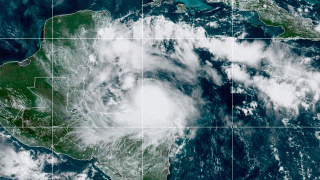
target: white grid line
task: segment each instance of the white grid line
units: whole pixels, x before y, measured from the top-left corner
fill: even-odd
[[[51,55],[51,60],[52,62],[51,67],[52,65],[51,69],[52,73],[51,71],[52,77],[51,75],[52,85],[52,108],[51,106],[52,112],[52,119],[51,117],[52,121],[51,123],[52,137],[52,148],[51,146],[52,154],[52,175],[51,179],[53,179],[54,176],[53,171],[53,158],[54,160],[53,151],[54,146],[53,141],[53,118],[54,112],[53,112],[54,110],[53,101],[54,103],[53,98],[53,92],[54,84],[54,80],[53,76],[54,78],[53,65],[54,65],[53,58],[53,52],[54,54],[53,47],[53,39],[51,41],[51,47],[52,45],[51,50],[52,50]],[[51,26],[52,30],[52,34],[51,38],[53,38],[53,4],[53,0],[52,1],[52,10],[51,15],[52,15],[51,19],[52,27]]]
[[[184,40],[188,39],[195,40],[207,39],[214,38],[226,39],[233,38],[240,40],[282,40],[320,40],[320,38],[279,38],[275,37],[271,38],[243,38],[233,37],[235,36],[230,37],[219,35],[214,35],[204,38],[144,38],[146,37],[140,38],[98,38],[0,38],[0,39],[7,40],[13,39],[14,40],[41,40],[39,39],[46,40],[80,40],[84,39],[101,40],[133,40],[138,39],[138,40],[142,39],[149,40],[177,40],[181,39]]]
[[[143,87],[144,79],[144,65],[143,61],[144,61],[143,57],[143,53],[144,47],[143,49],[144,37],[144,15],[143,0],[141,0],[141,4],[142,18],[142,31],[141,29],[142,35],[142,44],[141,42],[142,50],[142,59],[141,63],[142,67],[142,75],[141,73],[142,77],[142,116],[141,114],[142,118],[142,145],[141,143],[142,151],[142,173],[141,171],[142,175],[142,180],[143,180],[144,172],[144,154],[143,150],[144,136],[143,123],[144,125],[144,97],[143,95],[144,91]]]
[[[143,127],[143,129],[231,129],[233,128],[231,127],[226,126],[226,127],[221,126],[213,127],[215,126],[205,127],[199,127],[193,126],[191,127]],[[280,127],[258,127],[250,126],[252,127],[247,126],[249,127],[234,127],[233,129],[320,129],[320,127]],[[69,129],[141,129],[142,127],[140,126],[138,127],[69,127]],[[36,127],[6,127],[2,126],[2,128],[9,129],[64,129],[68,127],[49,127],[45,126],[41,127],[42,126]]]
[[[46,40],[51,40],[55,39],[60,40],[69,40],[67,39],[74,40],[88,39],[99,40],[119,40],[124,39],[122,40],[137,39],[158,40],[173,40],[177,39],[177,40],[181,39],[183,40],[188,39],[197,40],[213,38],[227,39],[232,38],[227,36],[217,35],[211,35],[213,36],[208,35],[208,37],[204,38],[148,38],[144,37],[140,38],[136,37],[138,38],[80,38],[82,37],[76,38],[0,38],[0,39],[7,40],[13,39],[18,40],[24,40],[22,39],[29,40],[41,40],[39,39]],[[234,35],[231,37],[239,40],[254,39],[259,40],[320,40],[320,38],[280,38],[276,37],[268,38],[244,38],[234,37]],[[231,33],[233,33],[232,31]],[[233,19],[232,20],[233,22]]]
[[[231,167],[232,172],[232,174],[231,172],[232,177],[231,179],[233,180],[234,178],[234,148],[233,149],[234,143],[234,138],[233,140],[234,134],[234,125],[233,108],[233,93],[231,93],[232,106],[232,110],[231,115],[232,113],[232,133],[231,137],[232,135],[231,141],[232,139],[232,154],[231,158],[232,162],[232,169]],[[231,9],[232,10],[231,13],[231,17],[232,25],[231,23],[232,29],[231,29],[232,31],[232,37],[234,37],[233,20],[234,16],[233,15],[234,7],[234,3],[235,2],[231,1],[232,4]],[[233,66],[230,68],[232,68],[231,70],[232,80],[231,84],[232,89],[231,89],[233,92],[233,81],[234,83],[233,78],[234,74],[233,73]],[[234,54],[234,41],[232,41],[232,54],[231,56],[233,62]]]

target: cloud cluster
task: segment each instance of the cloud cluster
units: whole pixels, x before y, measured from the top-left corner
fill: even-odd
[[[158,128],[174,128],[181,129],[185,127],[196,125],[197,119],[201,118],[201,107],[205,106],[205,101],[202,96],[203,89],[198,78],[204,78],[212,82],[218,87],[223,85],[223,75],[239,84],[243,84],[245,88],[251,87],[256,89],[259,97],[264,97],[263,101],[272,102],[275,108],[289,108],[298,111],[298,106],[305,102],[308,109],[318,99],[319,83],[317,79],[317,73],[308,72],[302,61],[306,57],[301,57],[296,54],[287,46],[280,42],[273,41],[269,44],[260,40],[250,41],[240,41],[232,37],[224,37],[208,38],[204,29],[200,27],[194,27],[184,22],[174,23],[160,15],[154,17],[147,17],[142,21],[141,19],[136,22],[131,21],[123,23],[119,20],[115,20],[106,27],[99,30],[98,37],[106,39],[97,39],[94,43],[92,52],[88,52],[88,61],[82,66],[87,69],[85,73],[74,74],[70,79],[83,79],[81,86],[82,99],[75,101],[70,100],[68,106],[75,107],[84,119],[78,121],[79,126],[92,127],[113,127],[118,128],[125,127],[136,128],[136,133],[129,131],[123,131],[123,135],[130,134],[137,138],[141,137],[141,128],[149,129]],[[111,142],[122,136],[114,136],[111,130],[109,135],[93,129],[85,132],[79,129],[75,134],[79,134],[78,139],[83,141],[87,145],[97,144],[101,141]],[[212,55],[212,59],[201,59],[196,51],[198,49],[206,50]],[[223,68],[213,66],[214,61],[224,62]],[[309,93],[314,94],[312,102],[306,102]],[[113,136],[108,141],[100,136]],[[91,141],[88,137],[98,137]],[[220,68],[225,74],[221,74]]]
[[[198,86],[198,71],[201,69],[207,72],[206,75],[219,85],[222,85],[221,76],[210,66],[200,67],[199,58],[194,49],[194,42],[181,39],[173,40],[175,41],[168,40],[168,36],[172,38],[179,34],[198,36],[199,32],[195,33],[192,27],[186,24],[175,24],[161,17],[154,18],[148,18],[143,21],[149,25],[145,26],[144,33],[149,35],[156,34],[160,38],[152,39],[147,38],[142,40],[139,31],[141,29],[142,21],[132,22],[125,24],[115,21],[108,26],[98,31],[99,37],[107,38],[109,39],[99,39],[94,44],[94,53],[89,55],[89,60],[87,65],[89,70],[85,78],[85,84],[83,90],[83,99],[76,105],[67,105],[71,107],[77,107],[79,112],[89,116],[95,114],[104,114],[104,121],[111,126],[142,127],[146,128],[161,127],[185,127],[187,124],[187,119],[197,116],[199,114],[194,106],[201,101],[199,91],[200,87],[194,89],[198,91],[189,92],[188,96],[178,86],[189,85]],[[159,28],[169,28],[165,34],[161,34]],[[75,76],[71,78],[79,79],[79,77]],[[169,49],[168,44],[170,44],[171,51]]]

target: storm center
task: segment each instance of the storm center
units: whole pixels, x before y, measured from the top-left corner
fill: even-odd
[[[140,108],[142,109],[143,117],[143,127],[145,128],[166,127],[170,127],[173,125],[171,117],[173,115],[175,108],[174,103],[171,99],[168,93],[168,91],[159,85],[155,84],[146,84],[148,85],[143,85],[139,87],[135,95],[134,100],[135,104]]]

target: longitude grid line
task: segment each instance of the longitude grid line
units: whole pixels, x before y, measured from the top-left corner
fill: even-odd
[[[51,119],[52,119],[51,123],[52,139],[51,138],[52,142],[52,146],[51,148],[52,154],[51,154],[52,156],[52,162],[51,160],[52,166],[52,173],[51,171],[52,175],[51,178],[52,180],[54,176],[53,173],[53,113],[54,115],[53,110],[53,92],[54,80],[53,75],[54,77],[53,70],[53,52],[54,54],[53,49],[53,4],[54,4],[53,0],[52,0],[51,9],[52,7],[51,16],[52,14],[51,21],[52,25],[51,29],[52,27],[51,46],[51,69],[52,73],[51,71],[52,77],[51,75],[52,85],[52,99],[51,97],[52,104],[50,105],[52,105],[51,109],[52,107],[51,117],[52,115]]]
[[[144,91],[143,87],[144,79],[144,65],[143,61],[144,61],[143,57],[143,53],[144,49],[143,50],[144,36],[144,21],[143,0],[141,0],[141,7],[142,17],[141,24],[142,22],[141,28],[142,28],[141,32],[142,38],[141,44],[142,48],[141,55],[142,55],[141,60],[142,72],[142,116],[141,114],[142,120],[142,139],[141,143],[142,151],[142,171],[141,169],[142,176],[142,180],[143,180],[144,172],[144,155],[143,151],[144,135],[143,129],[144,119],[144,97],[143,95]]]
[[[234,147],[233,149],[234,143],[234,138],[233,140],[234,132],[234,124],[233,119],[234,121],[233,112],[233,92],[231,93],[232,97],[232,100],[231,98],[232,102],[232,158],[231,156],[232,164],[232,180],[234,179],[234,173],[233,175],[234,167]],[[232,4],[231,9],[231,16],[232,24],[231,24],[232,37],[234,37],[233,27],[234,23],[233,21],[234,15],[233,16],[234,5],[234,1],[231,1]],[[234,50],[234,46],[233,48],[234,43],[232,40],[232,60],[233,62]],[[231,66],[232,70],[232,84],[231,89],[232,87],[231,91],[233,91],[233,70],[233,66]]]

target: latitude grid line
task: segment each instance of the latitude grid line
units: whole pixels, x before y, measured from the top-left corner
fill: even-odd
[[[82,39],[136,39],[142,39],[142,51],[143,49],[143,40],[146,39],[160,39],[164,40],[185,39],[195,39],[193,40],[202,39],[208,39],[206,38],[144,38],[143,35],[143,25],[144,27],[143,18],[143,0],[142,1],[142,38],[53,38],[53,0],[52,1],[52,18],[51,16],[52,24],[52,37],[50,38],[41,38],[44,40],[49,39],[54,40],[52,39],[75,39],[73,40]],[[233,129],[256,129],[260,128],[271,129],[316,129],[320,128],[320,127],[284,127],[286,126],[280,127],[270,127],[266,126],[256,127],[253,126],[249,127],[241,127],[235,126],[234,128],[233,107],[233,92],[232,94],[232,127],[231,125],[232,133],[232,180],[233,178]],[[51,49],[52,51],[51,57],[52,63],[52,77],[51,75],[52,81],[52,118],[51,127],[33,127],[36,128],[51,128],[52,130],[52,175],[51,179],[53,179],[53,129],[64,128],[66,127],[54,127],[53,124],[53,84],[54,86],[53,80],[54,78],[58,78],[60,77],[55,77],[53,71],[53,63],[54,65],[53,56],[53,40]],[[305,38],[235,38],[238,39],[242,40],[249,39],[257,39],[257,40],[261,39],[288,40],[292,40],[307,39]],[[231,128],[229,127],[216,127],[212,126],[210,127],[172,127],[175,128],[200,128],[198,129],[205,128]],[[39,38],[0,38],[1,39],[41,39]],[[233,3],[232,6],[232,36],[234,39],[233,24]],[[142,180],[143,178],[143,148],[142,149]],[[143,55],[142,58],[142,85],[143,83],[143,78],[144,80],[143,73]],[[234,43],[232,43],[232,58],[233,60],[234,46],[233,48]],[[143,132],[143,112],[142,114],[142,134]],[[93,127],[72,127],[75,128],[91,128]],[[118,128],[136,128],[134,127],[115,127]],[[310,39],[320,40],[320,38],[307,38]],[[103,127],[100,129],[108,129],[111,127]],[[219,38],[226,39],[231,37],[221,37]],[[142,147],[143,147],[143,134],[142,135]],[[10,128],[6,127],[5,129],[13,129],[15,128]],[[143,99],[142,101],[142,111],[143,109]],[[233,66],[232,68],[232,77],[233,75]],[[232,88],[233,86],[233,78],[232,80]],[[214,37],[208,37],[211,38],[216,38]],[[164,128],[158,128],[161,129],[166,129]],[[143,92],[143,87],[142,89],[142,94]],[[98,128],[99,127],[95,127],[93,128]]]
[[[320,38],[280,38],[276,37],[272,38],[240,38],[232,36],[233,37],[228,37],[220,35],[215,35],[205,38],[143,38],[145,37],[141,38],[0,38],[0,39],[7,40],[13,39],[18,40],[41,40],[39,39],[46,40],[69,40],[67,39],[76,40],[86,39],[99,40],[133,40],[137,39],[137,40],[141,39],[154,40],[180,40],[178,39],[184,40],[188,39],[193,40],[198,40],[215,39],[213,38],[220,39],[229,39],[234,38],[238,40],[280,40],[306,40],[310,39],[315,40],[320,40]]]
[[[234,129],[320,129],[320,127],[309,127],[305,126],[299,127],[288,127],[282,126],[284,127],[278,126],[272,127],[264,126],[266,127],[260,126],[262,127],[257,126],[253,126],[249,127],[250,126],[244,127],[239,127],[235,126]],[[210,126],[206,127],[147,127],[143,129],[147,129],[171,129],[232,129],[232,127],[224,126],[226,127],[220,126],[215,127],[213,126]],[[56,129],[63,129],[67,128],[62,126],[61,127],[57,126],[55,127],[43,126],[40,126],[36,127],[3,127],[1,128],[8,129],[51,129],[51,128]],[[143,127],[72,127],[72,129],[96,129],[120,129],[118,128],[125,129],[140,129]]]

